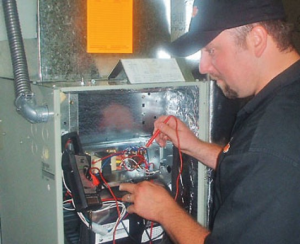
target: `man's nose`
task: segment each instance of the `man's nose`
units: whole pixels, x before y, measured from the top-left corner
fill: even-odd
[[[201,74],[205,74],[210,73],[212,67],[211,64],[210,58],[208,54],[204,51],[201,51],[201,55],[199,63],[199,71]]]

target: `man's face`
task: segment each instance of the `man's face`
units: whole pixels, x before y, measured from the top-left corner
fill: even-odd
[[[204,74],[209,74],[213,80],[215,80],[217,84],[222,90],[225,96],[229,98],[234,98],[252,96],[255,92],[255,83],[252,78],[254,73],[253,70],[253,56],[248,48],[237,46],[232,31],[225,30],[212,41],[204,48],[202,49],[201,58],[199,66],[199,71]]]

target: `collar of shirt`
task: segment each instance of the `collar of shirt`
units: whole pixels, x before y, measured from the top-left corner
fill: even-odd
[[[290,84],[291,84],[300,78],[300,60],[299,60],[296,62],[284,71],[274,78],[255,96],[238,112],[236,122],[241,121],[239,122],[244,121],[244,119],[248,117],[248,115],[252,113],[262,102],[271,96],[275,95],[277,91]],[[233,131],[235,131],[240,123],[235,123],[235,125],[233,129]]]
[[[239,111],[238,116],[239,116],[244,113],[249,113],[253,112],[256,108],[262,102],[267,98],[272,95],[275,95],[277,90],[278,90],[294,82],[298,79],[300,78],[300,60],[296,62],[284,71],[274,78],[255,96]]]

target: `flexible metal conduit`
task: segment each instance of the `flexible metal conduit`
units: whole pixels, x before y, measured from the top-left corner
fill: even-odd
[[[17,7],[16,0],[3,0],[3,6],[8,39],[12,61],[15,84],[15,90],[16,94],[15,105],[18,111],[24,118],[33,123],[47,122],[49,115],[48,109],[47,105],[39,106],[36,105],[35,95],[31,90],[30,85],[28,68],[22,36]]]

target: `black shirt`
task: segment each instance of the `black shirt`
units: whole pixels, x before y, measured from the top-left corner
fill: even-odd
[[[275,78],[239,111],[230,142],[225,148],[220,157],[216,172],[213,214],[212,232],[206,239],[205,243],[255,244],[268,243],[277,244],[300,243],[300,60]]]

